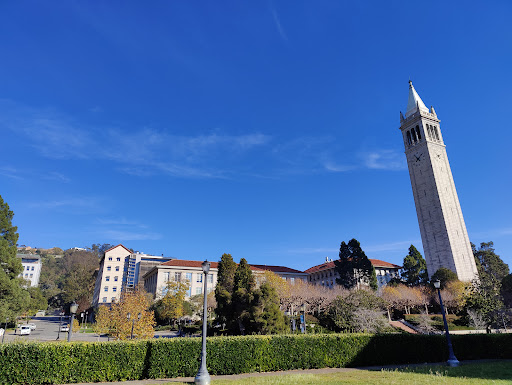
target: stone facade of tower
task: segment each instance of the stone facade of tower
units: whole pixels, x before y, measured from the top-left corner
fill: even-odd
[[[440,267],[445,267],[455,272],[461,281],[470,281],[478,277],[477,270],[456,190],[440,128],[440,122],[432,106],[430,110],[424,105],[410,81],[409,96],[407,110],[405,116],[400,112],[400,129],[403,135],[405,150],[420,230],[429,276],[433,275]]]

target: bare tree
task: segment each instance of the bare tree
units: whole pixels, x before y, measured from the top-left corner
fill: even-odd
[[[486,320],[485,322],[484,318],[481,313],[477,311],[472,309],[468,309],[467,311],[469,318],[469,322],[470,326],[471,326],[478,330],[486,329],[487,325]]]
[[[356,331],[364,332],[369,333],[376,333],[380,331],[385,327],[387,323],[383,312],[379,310],[367,309],[361,308],[354,311],[354,316],[356,328]]]

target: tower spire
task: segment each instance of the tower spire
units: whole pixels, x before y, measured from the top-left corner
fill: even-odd
[[[418,94],[414,88],[414,87],[411,80],[409,80],[409,94],[407,107],[405,116],[406,118],[415,113],[418,109],[424,112],[428,112],[429,111]]]

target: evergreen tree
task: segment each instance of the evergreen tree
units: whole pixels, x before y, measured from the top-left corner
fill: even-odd
[[[431,282],[435,282],[435,281],[439,280],[441,285],[441,289],[444,289],[447,283],[455,281],[459,280],[458,279],[457,274],[450,270],[450,269],[443,267],[441,267],[433,274],[431,278]]]
[[[255,294],[254,318],[256,330],[255,331],[264,334],[277,334],[286,332],[288,329],[283,313],[280,309],[280,301],[276,289],[269,283],[267,282],[262,284]]]
[[[225,324],[230,330],[233,322],[233,312],[232,299],[235,277],[235,273],[237,269],[237,265],[230,254],[223,254],[218,265],[218,273],[217,282],[215,290],[215,296],[217,303],[217,307],[215,311],[219,322]]]
[[[0,322],[4,322],[8,317],[11,321],[22,312],[28,309],[30,305],[30,296],[28,291],[22,287],[23,283],[22,279],[18,277],[23,270],[21,260],[16,256],[17,252],[17,244],[18,238],[17,227],[12,225],[13,213],[0,195]]]
[[[255,331],[257,326],[254,325],[254,320],[253,315],[255,311],[253,308],[255,306],[254,301],[255,295],[254,291],[255,287],[255,281],[250,266],[244,258],[242,258],[235,273],[234,282],[232,301],[233,307],[233,311],[232,318],[236,321],[241,334],[245,334],[245,332]]]
[[[336,282],[348,289],[355,287],[360,281],[367,282],[372,289],[377,290],[377,281],[374,267],[361,248],[360,244],[356,239],[352,239],[347,244],[343,241],[340,246],[339,256],[339,260],[334,261],[336,269],[339,275]]]
[[[481,280],[491,280],[494,285],[499,286],[503,278],[509,274],[509,266],[505,263],[503,261],[500,256],[495,253],[493,246],[493,242],[482,242],[479,249],[476,249],[475,245],[471,244],[480,279]]]
[[[428,282],[428,274],[427,270],[426,261],[415,247],[413,244],[409,248],[409,253],[404,259],[403,265],[403,269],[401,275],[406,284],[410,286],[418,286],[424,284]]]

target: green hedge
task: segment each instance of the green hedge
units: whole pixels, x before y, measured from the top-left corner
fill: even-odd
[[[174,338],[142,341],[86,343],[79,342],[65,343],[25,343],[0,345],[0,384],[57,384],[79,382],[96,382],[151,378],[194,376],[198,370],[201,338]],[[231,374],[251,372],[330,367],[346,367],[443,361],[447,359],[445,336],[425,336],[398,334],[372,335],[365,334],[327,334],[323,335],[296,335],[228,337],[208,337],[207,350],[207,361],[210,374]],[[475,335],[453,336],[455,354],[459,360],[493,358],[512,358],[512,334],[495,335]]]

